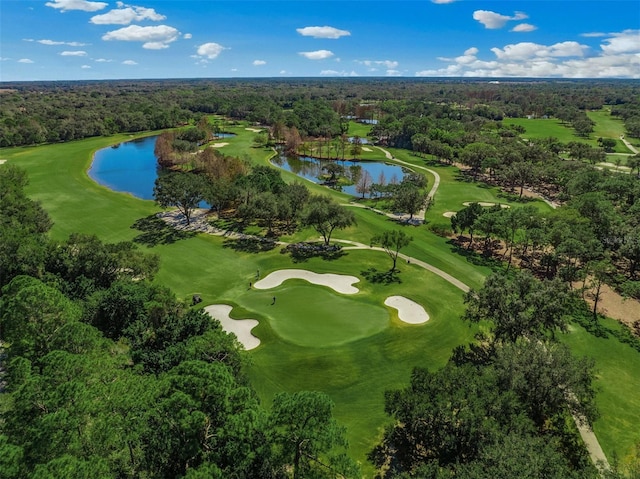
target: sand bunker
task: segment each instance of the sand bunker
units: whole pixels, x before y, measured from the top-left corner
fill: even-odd
[[[0,159],[0,164],[2,164],[6,163],[7,160],[5,159]]]
[[[252,132],[258,133],[263,131],[263,129],[253,128],[248,127],[244,129]]]
[[[362,151],[369,152],[373,151],[370,148],[366,147],[362,147]]]
[[[218,142],[220,143],[215,143],[209,146],[213,148],[218,148],[223,147],[229,144],[230,143],[224,142]]]
[[[352,285],[360,280],[356,277],[352,276],[328,273],[321,274],[306,270],[298,269],[283,269],[271,273],[264,278],[255,283],[254,287],[258,289],[270,289],[278,286],[288,279],[302,279],[314,284],[328,287],[339,293],[346,294],[355,294],[360,290]]]
[[[450,218],[457,214],[457,212],[448,211],[443,213],[443,216],[447,218]]]
[[[207,313],[213,318],[217,319],[221,323],[222,329],[228,333],[234,333],[238,340],[246,350],[250,350],[259,346],[260,340],[251,333],[252,329],[260,323],[256,320],[252,319],[239,319],[241,320],[232,319],[229,315],[232,309],[231,306],[223,304],[214,304],[204,308]]]
[[[485,207],[489,207],[497,205],[499,203],[485,202],[477,202],[480,206]],[[504,204],[500,204],[498,205],[502,208],[510,208],[510,205]],[[475,202],[468,201],[463,203],[464,206],[468,206]]]
[[[384,304],[397,310],[399,318],[403,322],[411,324],[421,324],[427,322],[429,319],[429,315],[421,305],[409,299],[402,296],[390,296],[385,300]]]

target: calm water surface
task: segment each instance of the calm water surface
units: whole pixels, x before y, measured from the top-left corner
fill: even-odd
[[[337,163],[344,168],[344,175],[351,180],[354,184],[347,186],[342,186],[341,191],[354,196],[359,196],[360,194],[356,192],[356,184],[365,170],[370,174],[373,182],[378,184],[382,179],[385,184],[391,182],[401,182],[405,174],[406,170],[399,166],[382,162],[366,161],[319,160],[315,158],[305,157],[288,157],[281,155],[271,160],[274,164],[301,177],[317,183],[322,183],[321,175],[327,175],[323,168],[330,163]]]
[[[154,152],[156,136],[152,136],[121,143],[95,152],[92,165],[88,172],[89,176],[99,184],[106,186],[115,191],[129,193],[136,197],[148,200],[153,199],[153,187],[158,174],[158,165]]]

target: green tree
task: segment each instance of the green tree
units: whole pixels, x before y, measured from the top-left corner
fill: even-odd
[[[580,415],[591,421],[596,417],[594,401],[595,393],[592,383],[594,376],[594,362],[590,359],[575,359],[566,345],[555,342],[522,339],[515,342],[502,344],[497,350],[494,366],[499,384],[504,388],[515,393],[524,406],[528,416],[542,434],[549,427],[555,417],[563,414],[567,411],[574,415]]]
[[[478,202],[473,202],[468,206],[461,210],[451,217],[451,223],[453,231],[463,233],[465,229],[469,231],[470,237],[467,249],[471,249],[473,242],[473,235],[477,219],[485,212],[483,208]]]
[[[155,201],[164,208],[175,206],[184,215],[187,225],[190,225],[191,215],[194,210],[204,198],[207,186],[205,179],[201,176],[190,173],[170,173],[159,176],[156,180],[153,193]]]
[[[570,294],[565,284],[557,279],[540,281],[527,271],[516,271],[511,275],[502,272],[493,274],[487,278],[483,287],[477,291],[471,290],[465,295],[466,311],[463,319],[476,323],[485,320],[493,321],[493,333],[495,340],[502,342],[506,341],[513,342],[522,337],[531,338],[544,337],[547,333],[554,334],[556,330],[565,331],[567,322],[566,316],[570,299]]]
[[[404,182],[395,190],[394,195],[393,204],[395,210],[409,213],[409,221],[412,221],[414,215],[422,209],[426,207],[428,198],[426,193],[413,184]]]
[[[333,404],[326,394],[318,392],[301,391],[296,393],[280,393],[275,396],[270,417],[270,422],[275,434],[274,443],[278,450],[276,454],[282,464],[292,468],[292,479],[311,478],[358,477],[357,466],[346,456],[347,444],[344,430],[332,416]]]
[[[314,195],[309,199],[309,203],[302,215],[302,224],[313,227],[317,232],[321,234],[324,240],[324,244],[328,246],[333,232],[337,229],[343,229],[356,224],[355,215],[350,211],[336,203],[329,197],[325,195]]]
[[[35,361],[51,351],[51,345],[54,339],[69,322],[78,321],[81,315],[81,309],[59,291],[45,284],[38,279],[26,276],[18,276],[2,289],[2,298],[0,302],[0,337],[9,344],[8,352],[10,357],[22,356]]]
[[[374,236],[370,239],[372,244],[380,244],[381,246],[389,256],[393,262],[390,270],[392,274],[396,269],[397,258],[401,249],[409,245],[413,239],[412,237],[408,235],[402,230],[387,230]]]

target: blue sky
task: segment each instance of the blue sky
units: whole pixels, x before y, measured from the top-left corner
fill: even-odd
[[[0,5],[0,81],[166,78],[235,77],[443,76],[603,78],[640,78],[640,0],[605,1],[564,0],[509,0],[317,1],[174,0],[125,2],[82,0],[1,0]]]

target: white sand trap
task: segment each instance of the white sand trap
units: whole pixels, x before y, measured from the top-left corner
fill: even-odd
[[[403,322],[411,324],[421,324],[426,322],[430,319],[428,314],[422,306],[411,300],[402,296],[390,296],[385,300],[384,304],[397,310],[399,318]]]
[[[244,129],[252,132],[258,133],[263,131],[263,129],[253,128],[248,127]]]
[[[214,304],[204,308],[207,313],[213,318],[217,319],[221,323],[222,329],[228,333],[234,333],[240,343],[244,346],[246,350],[250,350],[259,346],[260,340],[251,333],[252,329],[260,323],[256,320],[252,319],[243,319],[237,320],[230,317],[229,315],[232,309],[231,306],[223,304]]]
[[[486,202],[477,202],[480,206],[485,207],[489,207],[494,206],[498,203]],[[499,204],[501,208],[510,208],[510,205],[504,204]],[[464,206],[468,206],[475,202],[464,202],[463,204]]]
[[[448,211],[443,213],[443,216],[447,218],[450,218],[457,214],[457,212]]]
[[[6,163],[7,160],[5,159],[0,159],[0,164],[2,164]]]
[[[314,284],[328,287],[339,293],[346,294],[355,294],[360,290],[351,284],[359,282],[359,278],[352,276],[328,273],[321,274],[306,270],[298,269],[283,269],[271,273],[264,278],[255,283],[254,287],[258,289],[270,289],[278,286],[288,279],[302,279]]]
[[[362,147],[362,151],[369,152],[373,151],[370,148],[366,147]]]
[[[223,147],[229,144],[230,143],[224,142],[218,142],[213,144],[209,146],[213,148],[218,148]]]

